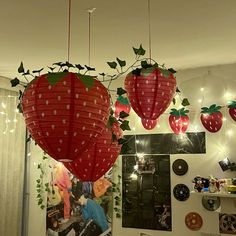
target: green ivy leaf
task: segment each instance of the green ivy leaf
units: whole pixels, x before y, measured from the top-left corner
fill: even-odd
[[[138,76],[142,75],[141,74],[141,69],[140,68],[136,68],[136,69],[132,71],[132,74]]]
[[[151,63],[150,65],[146,60],[142,61],[141,62],[141,67],[145,69],[152,67]]]
[[[107,64],[111,67],[109,68],[116,69],[117,65],[118,64],[114,61],[112,62],[107,62]]]
[[[39,72],[43,71],[44,68],[42,68],[38,70],[33,70],[32,73],[41,73]]]
[[[78,79],[80,79],[86,88],[91,89],[89,88],[93,87],[94,83],[94,77],[89,75],[83,75],[78,73],[77,75]]]
[[[18,111],[19,113],[23,113],[22,106],[20,102],[17,106]]]
[[[127,93],[128,92],[121,87],[120,87],[118,88],[117,89],[117,95],[121,96],[122,95]]]
[[[176,99],[174,98],[173,97],[172,101],[175,106],[176,103]]]
[[[127,66],[126,65],[126,61],[125,60],[121,60],[117,57],[116,59],[118,63],[120,66],[121,67]]]
[[[48,67],[51,71],[52,73],[53,71],[56,67]]]
[[[66,62],[66,66],[69,68],[74,68],[74,65],[70,63],[67,61]]]
[[[104,77],[105,75],[105,73],[100,73],[98,74]]]
[[[11,86],[13,87],[17,86],[20,82],[18,78],[13,78],[15,79],[10,80]]]
[[[141,56],[145,55],[146,50],[145,52],[144,48],[143,50],[142,43],[139,48],[134,48],[133,46],[133,50],[135,54]]]
[[[109,116],[108,122],[107,123],[107,127],[110,128],[114,125],[113,124],[117,122],[116,118],[112,116]]]
[[[112,140],[113,142],[117,141],[117,139],[116,135],[112,132]]]
[[[118,143],[119,145],[123,144],[127,142],[127,140],[123,138],[119,138],[121,139],[118,139]]]
[[[28,70],[25,72],[21,74],[23,75],[26,76],[24,75],[29,75],[30,74],[30,70]]]
[[[121,214],[120,213],[116,213],[116,218],[121,218]]]
[[[181,92],[177,86],[176,89],[176,93],[180,93]]]
[[[43,209],[45,208],[45,205],[41,205],[40,208]]]
[[[85,68],[79,64],[75,64],[75,67],[79,70],[83,70]]]
[[[123,119],[124,118],[128,117],[129,115],[129,114],[123,111],[121,111],[119,115],[119,118]]]
[[[88,71],[95,71],[95,68],[90,67],[86,65],[85,66]]]
[[[182,106],[186,106],[190,105],[190,104],[187,98],[184,98],[181,104]]]
[[[48,159],[48,157],[44,155],[43,157],[43,161],[44,160]]]
[[[24,73],[24,68],[23,63],[22,61],[18,69],[19,74],[20,73]]]
[[[174,74],[178,71],[176,71],[172,68],[169,68],[168,71],[169,71],[173,74]]]
[[[120,127],[123,131],[127,130],[131,130],[129,125],[129,121],[125,120],[124,120],[120,126]]]
[[[40,179],[37,179],[36,182],[39,183],[40,183]]]

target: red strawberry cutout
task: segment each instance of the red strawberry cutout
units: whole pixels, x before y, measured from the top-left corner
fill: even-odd
[[[82,181],[90,181],[94,182],[105,174],[113,165],[117,158],[119,154],[122,146],[118,144],[117,140],[115,141],[112,140],[112,129],[106,128],[103,132],[101,137],[87,150],[78,157],[75,161],[68,163],[63,163],[67,168]],[[122,131],[116,126],[115,129],[117,131],[113,131],[115,135],[119,135],[117,137],[118,139]]]
[[[95,142],[98,137],[101,136],[108,119],[110,106],[110,99],[106,88],[97,80],[90,76],[67,72],[60,72],[41,75],[33,80],[24,91],[22,103],[23,114],[25,118],[26,125],[32,137],[39,146],[54,159],[61,161],[71,161],[75,159],[88,148],[91,144]]]
[[[131,109],[131,107],[127,98],[122,96],[121,94],[117,99],[114,105],[115,109],[115,110],[114,114],[116,118],[119,118],[120,112],[124,111],[125,113],[129,114]]]
[[[133,71],[126,76],[125,83],[125,90],[126,88],[128,98],[132,108],[141,119],[146,119],[142,122],[146,125],[146,120],[157,120],[159,116],[165,112],[172,100],[176,90],[176,82],[175,78],[171,72],[167,70],[157,67],[153,66],[146,69],[137,69]]]
[[[182,108],[179,110],[173,108],[170,113],[169,120],[169,124],[174,133],[178,135],[179,134],[185,133],[189,126],[189,118],[187,114],[186,113],[190,112],[184,108]]]
[[[218,105],[214,104],[209,107],[210,108],[206,107],[202,107],[201,116],[201,121],[203,125],[208,131],[213,133],[217,132],[221,129],[223,121],[222,119],[223,117],[222,113],[220,112],[221,106],[216,106]]]
[[[236,122],[236,101],[231,101],[229,105],[228,104],[229,112],[229,113],[232,119]]]

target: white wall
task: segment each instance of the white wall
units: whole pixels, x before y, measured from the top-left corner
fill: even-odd
[[[236,99],[236,64],[233,65],[225,65],[206,68],[201,68],[182,71],[177,74],[177,79],[181,92],[190,99],[191,106],[189,108],[192,112],[190,113],[191,125],[189,131],[203,131],[200,121],[200,107],[204,106],[208,106],[215,102],[221,105],[226,104],[227,99]],[[234,177],[236,173],[228,171],[222,172],[217,162],[228,156],[231,161],[236,161],[235,152],[236,123],[234,123],[227,113],[227,109],[223,108],[223,113],[227,119],[219,133],[213,134],[206,132],[206,146],[207,154],[183,155],[171,155],[171,165],[176,158],[183,158],[188,162],[189,170],[187,174],[181,177],[171,172],[171,191],[177,183],[183,183],[187,185],[192,189],[192,185],[191,180],[197,175],[206,176],[212,175],[219,178]],[[167,235],[180,236],[188,234],[193,236],[201,235],[201,232],[214,234],[218,234],[218,213],[206,211],[201,205],[201,197],[193,195],[185,202],[179,202],[172,195],[172,232],[143,230],[139,229],[130,229],[121,227],[121,220],[114,217],[113,226],[113,236],[138,236],[141,232],[145,232],[151,235],[158,235],[163,236]],[[46,213],[37,206],[35,188],[35,181],[37,177],[37,169],[33,162],[38,162],[42,154],[37,148],[31,151],[32,155],[31,162],[31,174],[30,179],[31,183],[30,202],[29,236],[34,235],[40,236],[45,234],[45,227]],[[148,131],[141,127],[141,123],[137,116],[132,112],[130,116],[130,122],[132,130],[126,134],[161,133],[171,132],[168,123],[168,114],[163,114],[159,123],[161,128],[156,128],[152,131]],[[194,211],[198,212],[202,215],[204,224],[200,232],[189,231],[186,227],[184,221],[185,215],[190,211]],[[236,210],[233,206],[233,200],[225,199],[221,201],[225,213]],[[113,85],[114,88],[122,86],[122,80],[116,80]],[[233,132],[232,136],[228,136],[227,132],[230,128]],[[205,88],[204,92],[200,91],[201,86]],[[197,101],[202,98],[202,104]],[[226,92],[228,92],[228,97],[225,96]],[[121,157],[119,160],[121,167]],[[210,74],[207,73],[210,69]]]

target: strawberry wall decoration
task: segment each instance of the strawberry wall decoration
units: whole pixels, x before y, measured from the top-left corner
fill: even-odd
[[[178,110],[173,108],[170,113],[169,120],[169,124],[174,133],[178,135],[181,134],[185,133],[189,126],[189,118],[187,114],[186,113],[190,112],[187,109],[183,108],[182,108]]]
[[[56,160],[64,162],[74,160],[90,146],[94,143],[99,136],[101,136],[108,119],[110,106],[110,99],[106,88],[97,80],[90,76],[77,73],[67,72],[59,72],[45,74],[35,78],[27,87],[23,93],[22,102],[22,108],[25,119],[26,125],[32,137],[39,146],[47,153]]]
[[[75,160],[73,162],[65,163],[64,164],[68,169],[82,181],[90,181],[94,182],[105,174],[113,165],[119,155],[121,148],[117,140],[113,140],[112,135],[112,129],[105,128],[103,132],[101,137],[87,150],[82,154]],[[117,131],[117,125],[113,134],[120,136],[121,132],[122,132],[120,128]]]
[[[121,95],[120,95],[117,99],[114,105],[115,110],[114,113],[115,117],[118,118],[120,114],[120,112],[124,111],[125,113],[129,114],[131,109],[131,107],[127,98],[128,97],[125,97]]]
[[[218,105],[214,104],[209,107],[205,107],[200,108],[202,109],[201,113],[202,113],[200,118],[203,126],[210,132],[214,133],[219,131],[221,129],[223,121],[222,119],[223,117],[222,113],[220,112],[221,106],[216,106]]]
[[[229,113],[232,119],[236,122],[236,101],[231,101],[228,106],[229,109]]]

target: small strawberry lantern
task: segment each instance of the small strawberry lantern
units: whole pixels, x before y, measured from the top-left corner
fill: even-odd
[[[22,104],[22,108],[25,119],[26,125],[32,137],[39,146],[47,153],[56,160],[64,162],[72,161],[75,159],[91,146],[103,132],[109,115],[110,101],[107,89],[97,80],[91,76],[68,72],[58,72],[45,74],[35,78],[27,87],[23,93]]]
[[[229,113],[232,119],[236,122],[236,101],[231,101],[229,105],[228,104],[229,112]]]
[[[189,124],[189,118],[187,114],[186,113],[190,112],[184,108],[182,108],[178,110],[173,108],[170,113],[169,120],[169,124],[174,133],[178,135],[181,134],[185,133],[188,128]]]
[[[114,114],[116,118],[118,118],[120,114],[120,112],[124,111],[125,113],[129,114],[130,112],[130,110],[131,108],[128,100],[127,97],[125,97],[121,95],[117,98],[117,99],[114,105],[115,109]]]
[[[220,112],[221,106],[216,106],[218,105],[214,104],[209,107],[205,107],[200,108],[202,109],[201,113],[202,113],[200,118],[201,118],[202,125],[210,132],[214,133],[219,131],[221,129],[223,121],[222,119],[223,117],[222,113]]]
[[[117,140],[115,141],[112,140],[112,130],[106,127],[103,132],[101,137],[88,149],[83,153],[75,160],[73,162],[65,163],[64,164],[68,169],[70,171],[75,175],[82,181],[90,181],[94,182],[105,174],[113,165],[119,155],[121,149],[121,145],[119,145]],[[118,135],[120,135],[121,130],[119,130]],[[115,129],[117,130],[117,125]]]
[[[161,114],[165,112],[172,100],[175,93],[176,87],[176,80],[171,71],[161,68],[156,65],[147,68],[137,69],[133,71],[126,76],[125,83],[125,88],[127,92],[128,98],[133,109],[141,119],[143,124],[150,124],[151,121],[153,121],[151,129],[155,127],[156,121]],[[145,125],[144,125],[145,128],[150,127]]]

